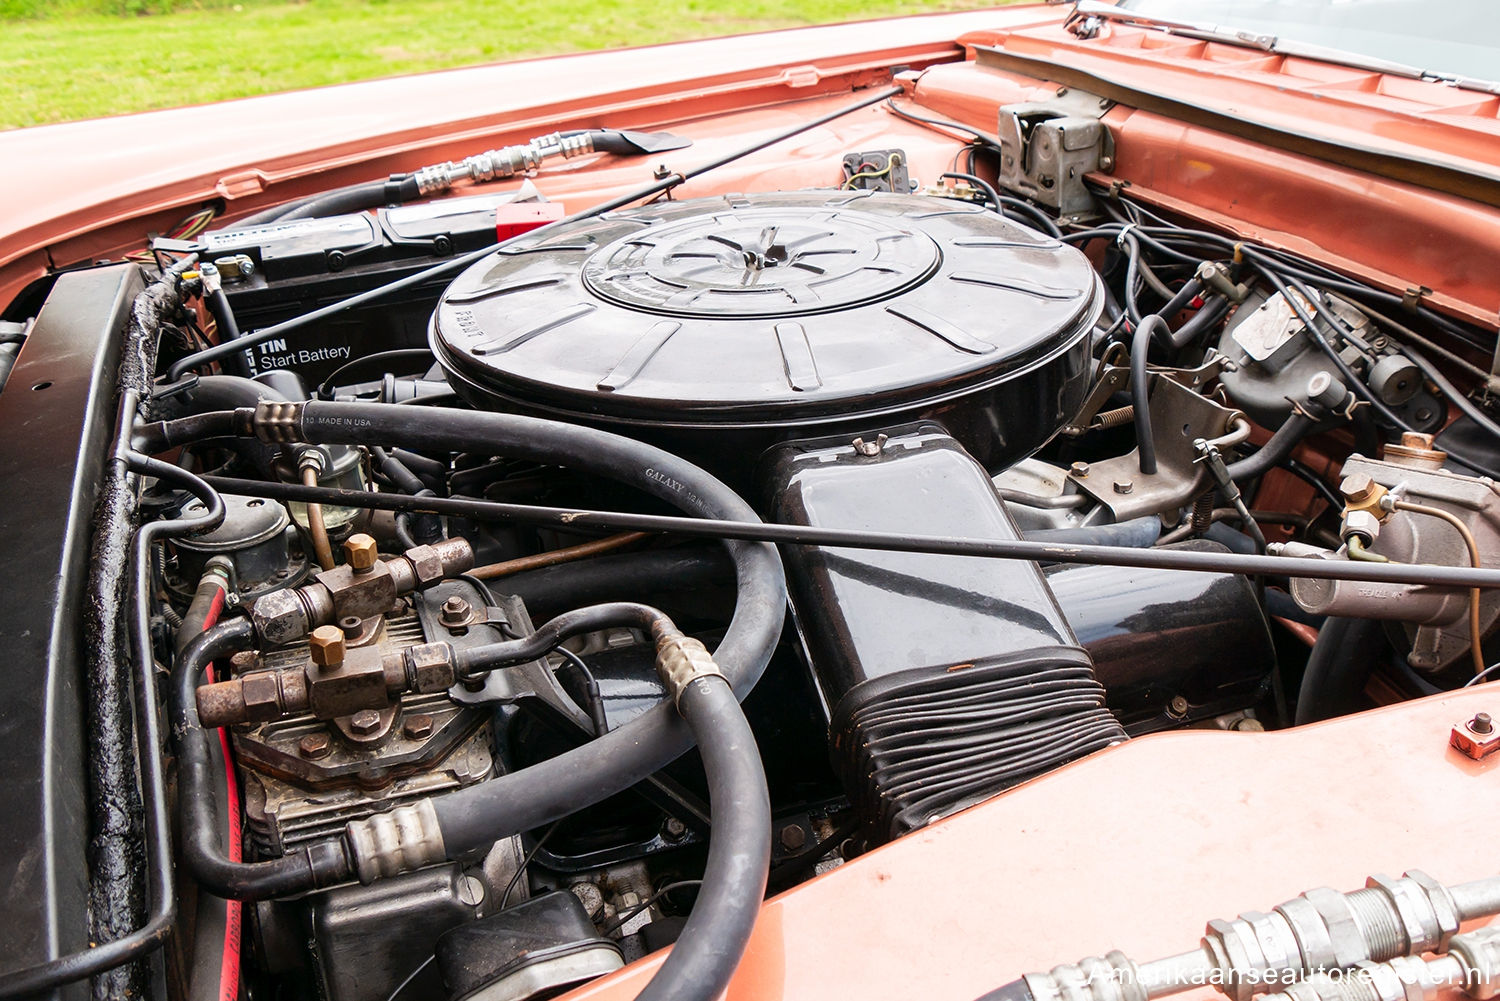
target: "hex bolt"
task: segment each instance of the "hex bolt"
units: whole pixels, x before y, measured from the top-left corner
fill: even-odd
[[[313,663],[321,667],[337,667],[343,663],[346,652],[344,631],[336,626],[320,626],[313,631],[308,640],[310,655]]]
[[[1072,476],[1079,479],[1086,478],[1089,474],[1090,467],[1087,462],[1079,461],[1074,461],[1070,467],[1070,472]]]
[[[1433,447],[1434,437],[1430,434],[1410,431],[1402,433],[1401,442],[1404,447],[1431,450]]]
[[[350,728],[356,735],[367,736],[376,732],[380,726],[380,715],[376,710],[366,709],[354,713],[350,718]]]
[[[347,562],[354,571],[358,573],[368,572],[374,567],[378,556],[377,543],[369,534],[357,533],[348,538],[344,544]]]
[[[426,714],[411,714],[406,717],[403,726],[403,733],[407,738],[417,740],[429,737],[433,730],[433,717]]]
[[[315,760],[327,756],[331,749],[331,741],[328,733],[314,733],[303,736],[298,743],[298,750],[300,755],[305,758]]]
[[[1493,732],[1494,728],[1492,718],[1488,713],[1480,712],[1475,715],[1468,723],[1469,729],[1478,734],[1482,734],[1487,735]]]
[[[462,597],[455,595],[446,599],[441,606],[440,615],[440,620],[443,625],[450,627],[462,626],[468,623],[472,613],[472,609],[469,603]]]
[[[1350,502],[1358,504],[1368,500],[1377,492],[1377,486],[1368,474],[1360,473],[1354,473],[1344,478],[1340,486],[1340,491]]]
[[[1190,705],[1188,701],[1185,697],[1179,695],[1174,697],[1170,700],[1169,711],[1172,715],[1181,717],[1186,715],[1189,711]]]
[[[687,832],[687,828],[684,822],[675,817],[668,817],[664,825],[664,832],[667,839],[675,841],[680,839],[685,836]]]
[[[1118,494],[1130,494],[1133,490],[1133,482],[1129,479],[1119,479],[1114,481],[1113,486],[1114,492]]]
[[[806,830],[801,826],[795,823],[786,825],[780,832],[780,842],[783,848],[789,851],[795,851],[803,847],[806,842]]]

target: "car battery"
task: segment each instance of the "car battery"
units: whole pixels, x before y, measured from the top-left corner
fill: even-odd
[[[528,180],[517,192],[462,197],[360,213],[274,222],[255,226],[209,231],[198,237],[202,259],[218,266],[226,295],[241,331],[248,332],[292,318],[428,268],[443,260],[488,246],[561,217],[562,204],[544,201]],[[251,376],[278,369],[292,370],[313,385],[353,358],[381,351],[425,346],[430,313],[453,275],[443,274],[370,304],[341,312],[281,337],[262,342],[246,352]]]

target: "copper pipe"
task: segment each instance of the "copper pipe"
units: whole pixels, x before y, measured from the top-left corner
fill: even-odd
[[[538,554],[495,563],[475,568],[469,575],[486,580],[507,576],[518,572],[550,566],[608,552],[647,538],[649,533],[637,532],[626,532],[573,546]]]
[[[1481,559],[1476,540],[1462,520],[1450,512],[1440,508],[1398,500],[1393,505],[1395,509],[1437,518],[1446,521],[1460,534],[1467,548],[1472,566],[1476,568],[1481,568]],[[1486,671],[1481,643],[1482,638],[1480,602],[1482,593],[1476,588],[1470,591],[1470,610],[1469,620],[1472,658],[1477,677]]]
[[[322,504],[307,502],[306,507],[309,534],[313,543],[314,557],[322,569],[327,570],[334,568],[334,559],[330,542],[323,516]],[[309,464],[303,467],[301,474],[303,484],[307,486],[319,486],[317,466]]]

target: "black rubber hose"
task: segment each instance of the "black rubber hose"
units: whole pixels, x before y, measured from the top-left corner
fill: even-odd
[[[199,725],[195,692],[210,661],[251,646],[255,633],[248,619],[238,618],[218,624],[191,641],[173,666],[170,685],[170,713],[172,736],[178,759],[179,831],[183,861],[200,887],[229,899],[258,900],[330,886],[352,879],[353,870],[340,842],[313,843],[280,858],[251,863],[234,863],[224,856],[218,832],[221,828],[214,797],[210,734]]]
[[[226,945],[225,932],[229,922],[230,903],[208,892],[199,891],[196,900],[187,997],[199,1001],[218,1000],[223,986],[221,982]],[[207,570],[201,578],[174,639],[174,650],[179,657],[195,636],[202,633],[217,604],[221,607],[226,591],[226,581],[219,573]],[[225,779],[223,750],[218,741],[209,741],[211,772],[213,779],[212,795],[216,804],[228,803],[229,791]],[[230,833],[227,825],[220,825],[220,850],[228,851]]]
[[[700,517],[760,522],[752,508],[727,486],[695,465],[658,448],[609,432],[509,414],[316,401],[305,404],[301,425],[303,436],[313,443],[396,444],[422,451],[481,451],[578,469],[637,487],[688,514]],[[671,707],[662,704],[597,740],[534,766],[434,798],[446,846],[455,854],[478,849],[508,834],[540,827],[641,781],[692,747],[692,735]],[[736,573],[736,608],[715,658],[742,698],[757,682],[779,640],[787,601],[780,559],[773,545],[726,543]]]
[[[762,903],[768,875],[772,822],[764,769],[751,729],[726,680],[712,676],[695,679],[682,692],[678,705],[697,742],[708,781],[712,825],[703,882],[680,937],[636,1001],[710,1001],[722,994],[744,953]]]
[[[409,469],[404,462],[395,458],[383,448],[376,446],[370,449],[375,468],[392,482],[400,491],[417,496],[432,496],[436,493]],[[442,536],[440,520],[434,515],[402,513],[395,516],[395,527],[398,540],[405,550],[423,543],[434,541]]]
[[[362,211],[388,204],[415,200],[419,195],[415,180],[407,175],[400,175],[387,180],[360,183],[332,190],[260,211],[235,222],[228,228],[243,229],[288,220]]]
[[[1134,424],[1139,457],[1139,471],[1145,475],[1155,475],[1158,467],[1149,406],[1149,376],[1147,366],[1148,352],[1152,336],[1157,333],[1166,338],[1171,338],[1170,328],[1159,314],[1152,314],[1143,318],[1132,334],[1130,358],[1130,391],[1134,409]]]
[[[395,458],[385,449],[379,446],[373,446],[370,451],[376,469],[388,477],[403,492],[416,495],[427,489],[426,484],[420,479],[401,461]]]
[[[255,407],[260,401],[287,402],[287,398],[275,389],[261,382],[235,375],[208,375],[197,378],[193,385],[179,394],[173,394],[164,401],[164,409],[178,413],[202,413],[227,410],[242,407]]]
[[[548,614],[578,605],[699,589],[734,577],[733,565],[719,547],[684,547],[680,548],[603,555],[585,560],[527,571],[508,576],[496,588],[521,597],[533,615]]]
[[[216,325],[219,342],[224,343],[240,339],[241,334],[231,306],[222,288],[216,288],[204,297],[205,304]],[[250,376],[250,366],[243,353],[226,357],[222,363],[224,371],[230,375],[246,377]]]
[[[1227,469],[1231,480],[1238,482],[1258,478],[1285,461],[1302,441],[1317,427],[1317,421],[1299,411],[1293,411],[1270,439],[1251,456],[1228,465]]]
[[[1360,708],[1360,695],[1374,665],[1380,661],[1385,641],[1382,622],[1371,619],[1328,618],[1321,629],[1308,660],[1300,688],[1295,715],[1296,726],[1336,717]]]
[[[409,177],[363,183],[339,189],[301,201],[277,217],[276,221],[281,222],[307,218],[315,218],[360,212],[390,204],[399,204],[417,199],[420,195],[415,178]]]

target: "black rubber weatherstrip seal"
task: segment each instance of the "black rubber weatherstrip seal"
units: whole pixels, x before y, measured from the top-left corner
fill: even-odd
[[[1166,115],[1188,124],[1198,125],[1275,148],[1500,208],[1500,175],[1466,170],[1432,159],[1344,143],[1229,114],[1163,93],[1127,85],[1088,71],[1036,57],[1007,52],[988,46],[975,46],[977,66],[1014,72],[1077,89],[1143,111]]]

